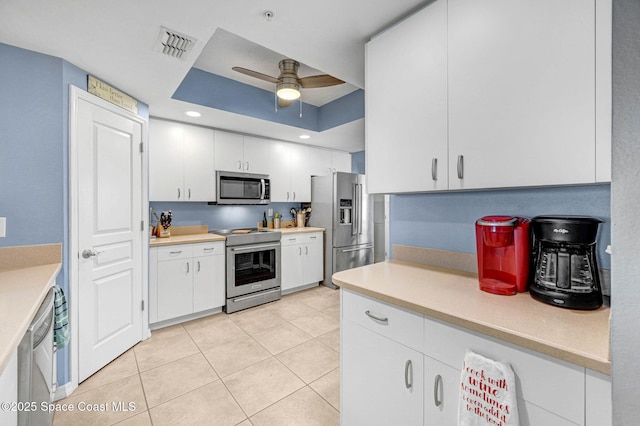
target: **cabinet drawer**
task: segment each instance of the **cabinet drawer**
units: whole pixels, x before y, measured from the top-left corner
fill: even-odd
[[[192,245],[188,244],[182,244],[180,245],[176,245],[160,247],[157,248],[157,260],[160,261],[188,258],[192,257],[193,253]]]
[[[281,245],[284,246],[290,245],[312,243],[319,242],[323,242],[323,234],[320,232],[316,233],[303,233],[295,234],[283,235],[281,239]]]
[[[342,289],[342,319],[351,321],[388,338],[420,352],[423,346],[423,327],[424,323],[422,315],[355,293]]]
[[[281,246],[286,246],[291,245],[302,244],[303,242],[302,235],[300,234],[295,234],[291,235],[283,235],[281,238]]]
[[[585,392],[584,388],[585,368],[504,342],[429,318],[424,319],[424,354],[457,369],[462,369],[464,356],[467,348],[487,358],[511,364],[516,377],[518,396],[524,400],[554,413],[577,424],[584,424],[585,401]]]
[[[225,255],[225,243],[221,241],[219,242],[215,242],[192,244],[192,253],[194,257],[206,256],[211,255]]]

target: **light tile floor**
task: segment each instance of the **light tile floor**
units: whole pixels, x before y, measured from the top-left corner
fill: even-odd
[[[152,337],[138,344],[82,383],[71,396],[57,403],[75,407],[73,412],[55,411],[53,425],[221,425],[260,426],[265,425],[326,426],[339,425],[339,292],[320,286],[283,297],[278,301],[228,315],[222,313],[152,332]],[[131,410],[116,409],[121,402],[121,407],[136,408]]]

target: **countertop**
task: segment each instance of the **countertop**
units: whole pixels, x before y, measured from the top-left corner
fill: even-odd
[[[479,290],[477,277],[473,274],[399,261],[389,261],[339,272],[333,275],[333,281],[343,288],[376,298],[446,322],[508,342],[610,375],[611,371],[609,336],[610,309],[606,306],[592,311],[582,311],[559,308],[536,301],[527,293],[520,293],[513,296],[499,296]]]
[[[273,229],[275,231],[279,231],[284,235],[294,234],[299,233],[324,232],[325,230],[324,228],[312,227],[289,227],[285,228]]]
[[[151,247],[163,246],[181,244],[200,243],[205,242],[226,241],[226,237],[214,234],[204,233],[200,234],[196,234],[182,235],[172,236],[163,238],[159,238],[151,239],[149,243],[150,248]]]
[[[225,241],[226,237],[208,233],[208,229],[205,225],[204,227],[172,227],[171,236],[164,238],[152,238],[149,243],[149,247],[154,247],[181,244],[221,241]],[[267,228],[271,231],[279,231],[284,235],[300,233],[319,232],[324,232],[324,228],[308,227],[301,228],[295,227],[288,227],[279,229]]]
[[[39,308],[50,289],[55,283],[56,277],[61,269],[61,245],[52,245],[50,246],[42,246],[7,248],[0,250],[0,279],[0,373],[4,370],[11,356],[16,349]],[[41,253],[47,251],[54,251],[53,256],[43,256],[34,260],[32,267],[26,264],[30,253]],[[55,263],[37,264],[51,261]],[[16,259],[13,264],[11,259]]]

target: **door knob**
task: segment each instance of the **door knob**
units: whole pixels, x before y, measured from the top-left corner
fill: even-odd
[[[100,253],[89,249],[85,249],[82,253],[82,257],[85,259],[89,259],[90,258],[98,255]]]

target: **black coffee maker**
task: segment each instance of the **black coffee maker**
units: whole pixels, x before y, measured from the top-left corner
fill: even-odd
[[[596,309],[602,305],[602,296],[595,250],[598,225],[603,222],[598,218],[578,216],[538,216],[531,219],[532,238],[533,242],[531,264],[531,274],[529,292],[534,299],[560,307],[585,310]]]

